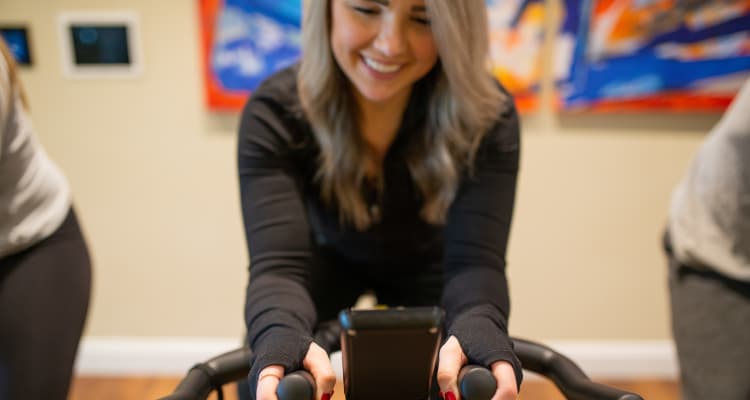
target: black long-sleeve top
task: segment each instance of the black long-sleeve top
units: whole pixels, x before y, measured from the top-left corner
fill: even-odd
[[[314,177],[318,167],[318,147],[310,126],[303,113],[297,93],[295,68],[288,68],[271,77],[253,93],[243,112],[238,137],[238,166],[242,213],[251,263],[246,302],[246,319],[249,343],[255,355],[251,375],[253,389],[258,371],[271,364],[283,365],[287,371],[298,369],[309,347],[317,320],[316,310],[309,291],[314,247],[322,241],[343,259],[372,270],[367,275],[396,280],[411,267],[442,261],[444,282],[441,305],[446,311],[446,337],[454,335],[471,362],[488,366],[501,359],[513,364],[519,386],[521,379],[521,367],[507,334],[509,300],[505,270],[505,256],[513,208],[519,159],[519,125],[515,109],[499,110],[497,122],[480,142],[472,174],[465,171],[443,227],[432,225],[418,217],[423,201],[410,175],[403,155],[409,146],[410,135],[425,120],[425,99],[413,93],[396,138],[386,154],[383,167],[385,185],[380,199],[381,219],[364,232],[342,225],[337,214],[321,200],[319,184]],[[382,265],[398,265],[392,269]]]

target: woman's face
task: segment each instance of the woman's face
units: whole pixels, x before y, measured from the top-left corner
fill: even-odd
[[[332,0],[332,19],[331,46],[337,63],[352,83],[359,96],[368,101],[379,103],[408,96],[413,84],[428,73],[437,61],[438,55],[428,17],[424,0]]]

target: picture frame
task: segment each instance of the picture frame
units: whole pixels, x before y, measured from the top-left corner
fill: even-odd
[[[118,78],[136,78],[143,73],[142,53],[138,14],[131,11],[114,11],[98,12],[80,11],[78,12],[64,12],[59,14],[57,19],[63,70],[64,75],[70,78],[91,78],[95,79]]]
[[[682,2],[678,0],[649,1],[632,3],[600,0],[563,0],[563,17],[557,35],[558,62],[564,65],[557,84],[557,106],[560,111],[576,113],[584,112],[605,113],[629,112],[712,113],[723,112],[750,74],[750,11],[746,1],[723,2],[719,1],[695,2]]]
[[[18,24],[20,25],[0,25],[0,35],[4,40],[13,55],[17,65],[24,67],[28,67],[33,65],[33,58],[29,32],[27,26]]]

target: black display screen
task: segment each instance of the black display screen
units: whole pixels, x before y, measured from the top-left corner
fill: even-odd
[[[74,25],[70,27],[70,33],[72,37],[74,60],[75,65],[129,65],[131,61],[128,39],[128,28],[125,26],[113,26],[109,25],[105,26],[93,25]]]

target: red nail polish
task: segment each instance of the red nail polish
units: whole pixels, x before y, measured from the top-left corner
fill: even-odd
[[[445,400],[456,400],[456,398],[453,392],[449,392],[445,393]]]
[[[334,393],[332,390],[330,393],[326,393],[322,394],[321,399],[322,400],[330,400]]]
[[[439,397],[442,399],[444,399],[444,393],[441,391],[439,391]]]

